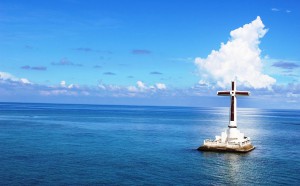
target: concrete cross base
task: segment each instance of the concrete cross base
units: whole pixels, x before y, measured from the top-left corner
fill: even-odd
[[[242,145],[242,146],[238,144],[234,145],[226,144],[219,143],[221,144],[206,144],[201,146],[196,150],[202,151],[206,151],[223,152],[236,152],[245,153],[253,150],[255,147],[251,144]]]

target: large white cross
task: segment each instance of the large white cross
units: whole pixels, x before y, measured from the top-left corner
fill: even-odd
[[[249,96],[250,94],[250,92],[246,91],[237,91],[236,88],[236,83],[237,82],[233,81],[231,83],[231,91],[218,91],[217,94],[219,96],[231,96],[231,103],[230,112],[229,123],[228,127],[231,128],[237,128],[237,122],[236,105],[236,96]]]

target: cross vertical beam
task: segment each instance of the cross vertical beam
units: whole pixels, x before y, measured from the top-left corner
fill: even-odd
[[[237,128],[237,121],[236,104],[237,106],[236,96],[249,96],[250,94],[250,92],[246,91],[237,91],[236,88],[236,83],[237,82],[233,81],[231,83],[231,91],[218,91],[217,94],[219,96],[229,96],[231,97],[230,102],[231,102],[230,107],[230,112],[229,123],[228,127],[231,128]]]
[[[235,100],[234,96],[231,96],[231,104],[230,111],[231,109],[230,116],[230,121],[235,121],[235,117],[234,119],[235,115],[235,102],[234,98]]]

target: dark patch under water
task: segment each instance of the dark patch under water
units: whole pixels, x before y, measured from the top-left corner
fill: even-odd
[[[195,149],[202,144],[204,139],[213,138],[227,128],[228,120],[228,109],[224,108],[153,107],[78,105],[36,104],[0,103],[0,185],[284,185],[296,185],[300,183],[299,173],[300,169],[300,110],[267,110],[238,108],[238,128],[252,139],[256,149],[250,153],[244,154],[205,152],[200,152]]]

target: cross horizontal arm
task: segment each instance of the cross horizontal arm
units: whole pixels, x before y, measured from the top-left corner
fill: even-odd
[[[246,91],[236,91],[236,93],[235,94],[239,96],[249,96],[250,94],[250,92]]]
[[[219,96],[230,96],[230,92],[228,91],[218,91],[217,94]]]

